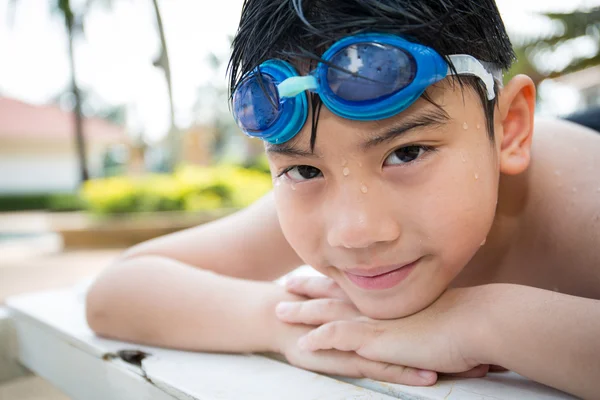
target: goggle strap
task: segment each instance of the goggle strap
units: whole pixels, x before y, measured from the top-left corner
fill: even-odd
[[[481,79],[484,83],[486,87],[488,100],[492,100],[495,96],[494,87],[494,75],[485,68],[479,60],[469,55],[452,55],[448,56],[452,63],[457,74],[462,74],[473,75]],[[453,74],[449,66],[448,71],[448,75]]]
[[[290,98],[294,97],[307,90],[316,90],[318,87],[318,83],[317,78],[311,75],[305,76],[296,76],[285,79],[284,81],[277,85],[278,90],[280,98]]]

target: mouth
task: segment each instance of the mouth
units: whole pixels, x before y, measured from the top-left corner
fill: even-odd
[[[420,260],[420,258],[408,264],[399,264],[367,269],[349,269],[344,271],[349,280],[362,289],[371,290],[381,290],[388,289],[397,285],[408,277],[411,272],[413,271]]]

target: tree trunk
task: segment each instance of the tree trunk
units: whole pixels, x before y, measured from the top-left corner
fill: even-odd
[[[167,84],[169,100],[170,114],[170,126],[167,138],[169,146],[169,150],[171,158],[171,165],[172,167],[176,166],[180,159],[181,151],[180,137],[175,122],[175,117],[172,87],[171,73],[166,41],[164,31],[158,0],[152,0],[161,43],[161,52],[159,58],[155,61],[155,65],[163,70]]]
[[[69,9],[67,14],[65,12],[65,22],[67,30],[69,45],[69,60],[71,72],[71,89],[75,100],[75,104],[73,113],[74,121],[76,146],[79,163],[80,173],[80,183],[83,183],[89,179],[89,174],[87,166],[87,161],[82,112],[81,101],[81,95],[77,84],[75,63],[74,56],[74,38],[73,25],[74,23],[72,14]]]

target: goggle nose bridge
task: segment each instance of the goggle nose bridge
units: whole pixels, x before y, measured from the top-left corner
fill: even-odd
[[[311,75],[305,76],[296,76],[290,77],[286,79],[277,86],[278,91],[280,99],[294,97],[302,93],[307,90],[317,90],[319,85],[316,77]]]

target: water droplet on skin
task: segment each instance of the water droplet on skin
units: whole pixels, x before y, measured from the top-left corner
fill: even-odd
[[[362,193],[367,193],[368,191],[368,190],[367,186],[363,184],[360,189]]]
[[[462,161],[464,164],[466,161],[466,159],[463,153],[461,152],[463,151],[460,152]]]
[[[274,186],[277,187],[281,185],[281,181],[278,179],[276,179],[274,183]]]
[[[485,239],[481,242],[480,246],[484,246],[486,244],[487,240],[487,238],[483,238]]]
[[[463,124],[463,128],[464,130],[468,130],[469,127],[467,123],[465,121]]]
[[[358,162],[358,166],[361,167],[363,166],[362,162]]]
[[[477,127],[478,130],[479,128],[480,130],[481,126],[478,122]]]
[[[476,172],[474,176],[475,180],[478,180],[479,177],[477,173]]]
[[[349,168],[345,167],[342,172],[343,172],[344,177],[345,176],[347,176],[351,173],[350,172]]]
[[[296,186],[293,184],[291,184],[291,189],[295,191],[296,190]]]

